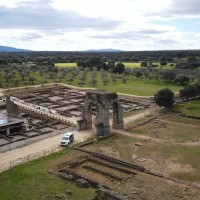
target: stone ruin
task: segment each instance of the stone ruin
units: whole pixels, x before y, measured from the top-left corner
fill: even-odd
[[[152,105],[150,101],[136,99],[130,96],[122,95],[117,96],[117,94],[113,92],[109,92],[94,90],[82,90],[61,86],[55,86],[48,88],[44,88],[15,92],[6,96],[6,99],[0,99],[0,152],[4,152],[8,149],[12,149],[19,144],[21,146],[31,140],[37,141],[42,137],[47,137],[55,134],[67,128],[74,128],[74,124],[78,119],[78,130],[89,129],[96,125],[96,132],[97,136],[101,136],[108,135],[110,130],[109,118],[113,117],[113,128],[118,129],[123,129],[123,114],[134,112],[151,106]]]
[[[9,117],[18,117],[19,115],[19,109],[17,105],[11,100],[10,96],[6,96],[6,103],[7,109],[7,113]]]
[[[113,110],[113,128],[118,129],[122,129],[124,128],[123,115],[123,109],[121,104],[119,101],[118,96],[116,92],[112,92],[99,90],[94,90],[86,92],[86,97],[85,102],[82,109],[82,118],[79,120],[77,120],[77,127],[78,131],[85,129],[91,129],[92,127],[92,106],[95,106],[97,112],[95,120],[96,132],[96,136],[105,136],[109,134],[110,132],[110,123],[109,125],[110,114],[109,109],[112,108]]]

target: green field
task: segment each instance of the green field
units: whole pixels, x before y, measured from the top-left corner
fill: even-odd
[[[123,64],[124,64],[126,68],[140,68],[141,66],[141,62],[123,62]],[[155,62],[155,63],[152,64],[158,64],[159,65],[159,68],[171,69],[174,67],[169,65],[172,65],[170,64],[176,65],[173,63],[169,63],[165,66],[161,67],[159,64],[160,63]]]
[[[122,62],[125,66],[127,68],[137,68],[141,67],[141,62]],[[55,63],[55,66],[60,67],[77,67],[77,63]],[[162,67],[165,68],[172,69],[173,67],[169,65],[171,64],[175,64],[173,63],[169,63],[165,66]],[[155,63],[153,64],[158,64],[159,66],[159,63]]]
[[[158,90],[165,88],[170,88],[172,91],[177,92],[181,89],[182,89],[182,86],[169,83],[165,83],[165,82],[161,80],[157,80],[141,79],[142,78],[137,79],[136,77],[129,76],[127,83],[125,84],[119,79],[121,78],[117,78],[117,82],[113,83],[111,79],[109,73],[108,75],[109,79],[109,83],[105,85],[102,81],[100,72],[97,73],[97,84],[94,86],[92,86],[91,81],[91,72],[88,72],[87,77],[87,79],[84,84],[83,87],[85,87],[101,89],[113,91],[121,93],[129,94],[133,95],[150,96],[154,95]],[[17,85],[13,82],[7,83],[3,77],[0,77],[0,80],[3,84],[3,88],[19,87],[24,86],[25,86],[24,82],[22,81],[18,73],[17,72],[16,77],[19,81]],[[72,82],[67,81],[67,79],[72,75],[68,74],[65,79],[61,79],[61,83],[64,83],[72,85],[77,86],[80,79],[80,74],[76,76]],[[39,75],[39,73],[35,72],[37,73],[31,73],[31,75],[30,76],[35,78],[36,79],[33,84],[33,85],[40,85],[42,81],[43,79],[44,81],[44,74],[43,76]],[[53,79],[49,78],[46,79],[48,84],[49,83],[60,83],[58,76]],[[31,86],[32,84],[28,83],[27,87]]]
[[[128,82],[124,84],[121,79],[122,75],[117,75],[117,80],[115,83],[112,81],[110,73],[106,72],[109,82],[105,86],[102,80],[101,74],[102,73],[98,71],[96,81],[97,79],[97,84],[93,86],[91,83],[91,75],[92,71],[87,73],[87,78],[83,87],[101,89],[113,91],[127,94],[145,96],[153,96],[157,91],[162,89],[165,88],[170,88],[172,91],[177,92],[181,89],[182,89],[182,86],[171,83],[167,83],[161,80],[151,80],[143,78],[137,78],[134,76],[128,76],[127,81]],[[67,72],[66,76],[60,80],[59,75],[60,77],[59,73],[55,74],[54,72],[54,78],[49,78],[49,74],[47,73],[42,75],[37,72],[31,73],[30,72],[30,77],[34,77],[36,79],[35,80],[32,85],[31,81],[27,85],[27,87],[34,85],[41,85],[42,81],[46,80],[46,83],[63,83],[78,86],[78,82],[80,81],[81,74],[84,72],[80,71],[75,74],[75,78],[71,82],[67,80],[72,76],[71,72]],[[21,87],[26,85],[20,76],[18,72],[16,72],[16,74],[14,78],[9,80],[9,82],[6,82],[4,75],[0,76],[1,87],[4,88]],[[18,84],[15,84],[14,80],[18,79]]]
[[[64,180],[53,175],[48,173],[48,170],[57,165],[57,163],[63,162],[62,160],[68,155],[67,148],[66,150],[58,152],[31,162],[17,166],[11,169],[1,173],[0,178],[0,200],[36,200],[43,199],[47,200],[62,199],[87,200],[94,196],[94,190],[90,189],[84,189],[80,187],[73,183],[65,181]],[[72,194],[67,196],[66,192],[68,190],[70,190]],[[57,196],[65,196],[65,198],[60,198]]]
[[[77,67],[77,63],[55,63],[55,66],[60,67]]]
[[[165,88],[170,88],[172,91],[177,92],[182,88],[182,86],[169,83],[165,83],[164,81],[159,80],[139,79],[135,78],[137,77],[129,77],[129,78],[126,84],[122,83],[122,82],[119,78],[116,83],[113,83],[111,79],[107,85],[104,85],[101,79],[100,71],[99,73],[98,71],[97,80],[97,85],[95,85],[95,88],[100,89],[102,89],[116,92],[121,93],[129,94],[134,95],[146,96],[150,96],[154,95],[157,91],[162,89]],[[87,87],[91,88],[93,87],[90,82],[91,81],[90,76],[91,78],[91,74],[89,71],[88,76],[88,78],[83,87]],[[78,86],[78,78],[76,78],[71,84],[77,86]]]
[[[181,104],[176,105],[176,107],[175,108],[184,113],[188,115],[196,116],[200,117],[200,100],[195,100],[193,101],[185,102]]]
[[[126,68],[137,68],[141,67],[141,63],[139,62],[123,62],[123,64],[124,64]]]

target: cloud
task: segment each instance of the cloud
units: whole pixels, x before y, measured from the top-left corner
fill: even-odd
[[[200,0],[152,0],[150,1],[144,0],[67,0],[6,0],[0,2],[0,42],[5,45],[38,50],[79,50],[84,49],[113,48],[129,50],[164,49],[199,48],[199,38],[197,35],[199,32],[198,24],[200,15]]]
[[[200,13],[200,1],[198,0],[175,0],[177,1],[173,1],[171,5],[167,9],[167,10],[170,14],[179,15],[199,15]]]
[[[36,33],[28,33],[26,34],[25,34],[18,38],[19,39],[23,41],[31,41],[37,39],[43,38],[44,37],[40,34]]]
[[[140,29],[142,30],[135,31],[131,31],[118,33],[114,33],[102,35],[99,35],[91,36],[92,38],[101,39],[136,39],[136,40],[140,39],[144,39],[151,38],[151,35],[155,35],[165,33],[168,31],[159,30],[149,29]]]
[[[97,18],[87,17],[81,15],[72,10],[68,10],[58,11],[50,5],[51,1],[47,2],[39,1],[34,2],[23,2],[19,3],[17,7],[8,7],[0,6],[0,20],[1,18],[0,28],[5,29],[25,29],[50,30],[54,30],[58,29],[68,31],[74,30],[91,28],[96,29],[110,29],[119,25],[121,23],[118,21],[112,20],[102,17]]]
[[[166,7],[158,12],[150,12],[145,15],[149,16],[154,15],[159,16],[165,18],[182,17],[180,18],[191,17],[200,17],[200,1],[198,0],[171,0],[171,3]]]
[[[170,38],[166,39],[168,38],[164,39],[159,38],[161,39],[156,39],[154,40],[155,44],[162,45],[166,45],[164,46],[169,45],[167,46],[171,45],[170,46],[176,45],[181,43],[173,39]]]

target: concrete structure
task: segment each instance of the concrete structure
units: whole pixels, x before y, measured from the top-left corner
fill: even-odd
[[[98,90],[92,90],[94,91],[90,91],[86,92],[86,97],[85,102],[82,109],[82,119],[81,119],[77,121],[78,124],[77,128],[79,131],[84,129],[88,129],[92,128],[92,106],[94,109],[94,105],[95,107],[97,112],[96,114],[95,123],[94,123],[96,127],[96,135],[99,136],[104,136],[109,134],[110,130],[109,120],[110,118],[110,111],[109,113],[110,108],[113,109],[113,128],[118,129],[122,129],[124,128],[123,115],[123,109],[119,101],[117,93],[113,92]]]
[[[11,118],[3,118],[5,119],[0,119],[0,135],[5,135],[9,136],[12,133],[19,132],[23,131],[24,121],[22,120]]]

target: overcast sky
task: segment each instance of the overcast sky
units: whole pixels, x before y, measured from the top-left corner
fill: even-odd
[[[0,45],[35,50],[62,50],[70,51],[92,49],[104,49],[109,48],[134,51],[137,50],[154,50],[187,49],[200,49],[200,0],[0,0]]]

